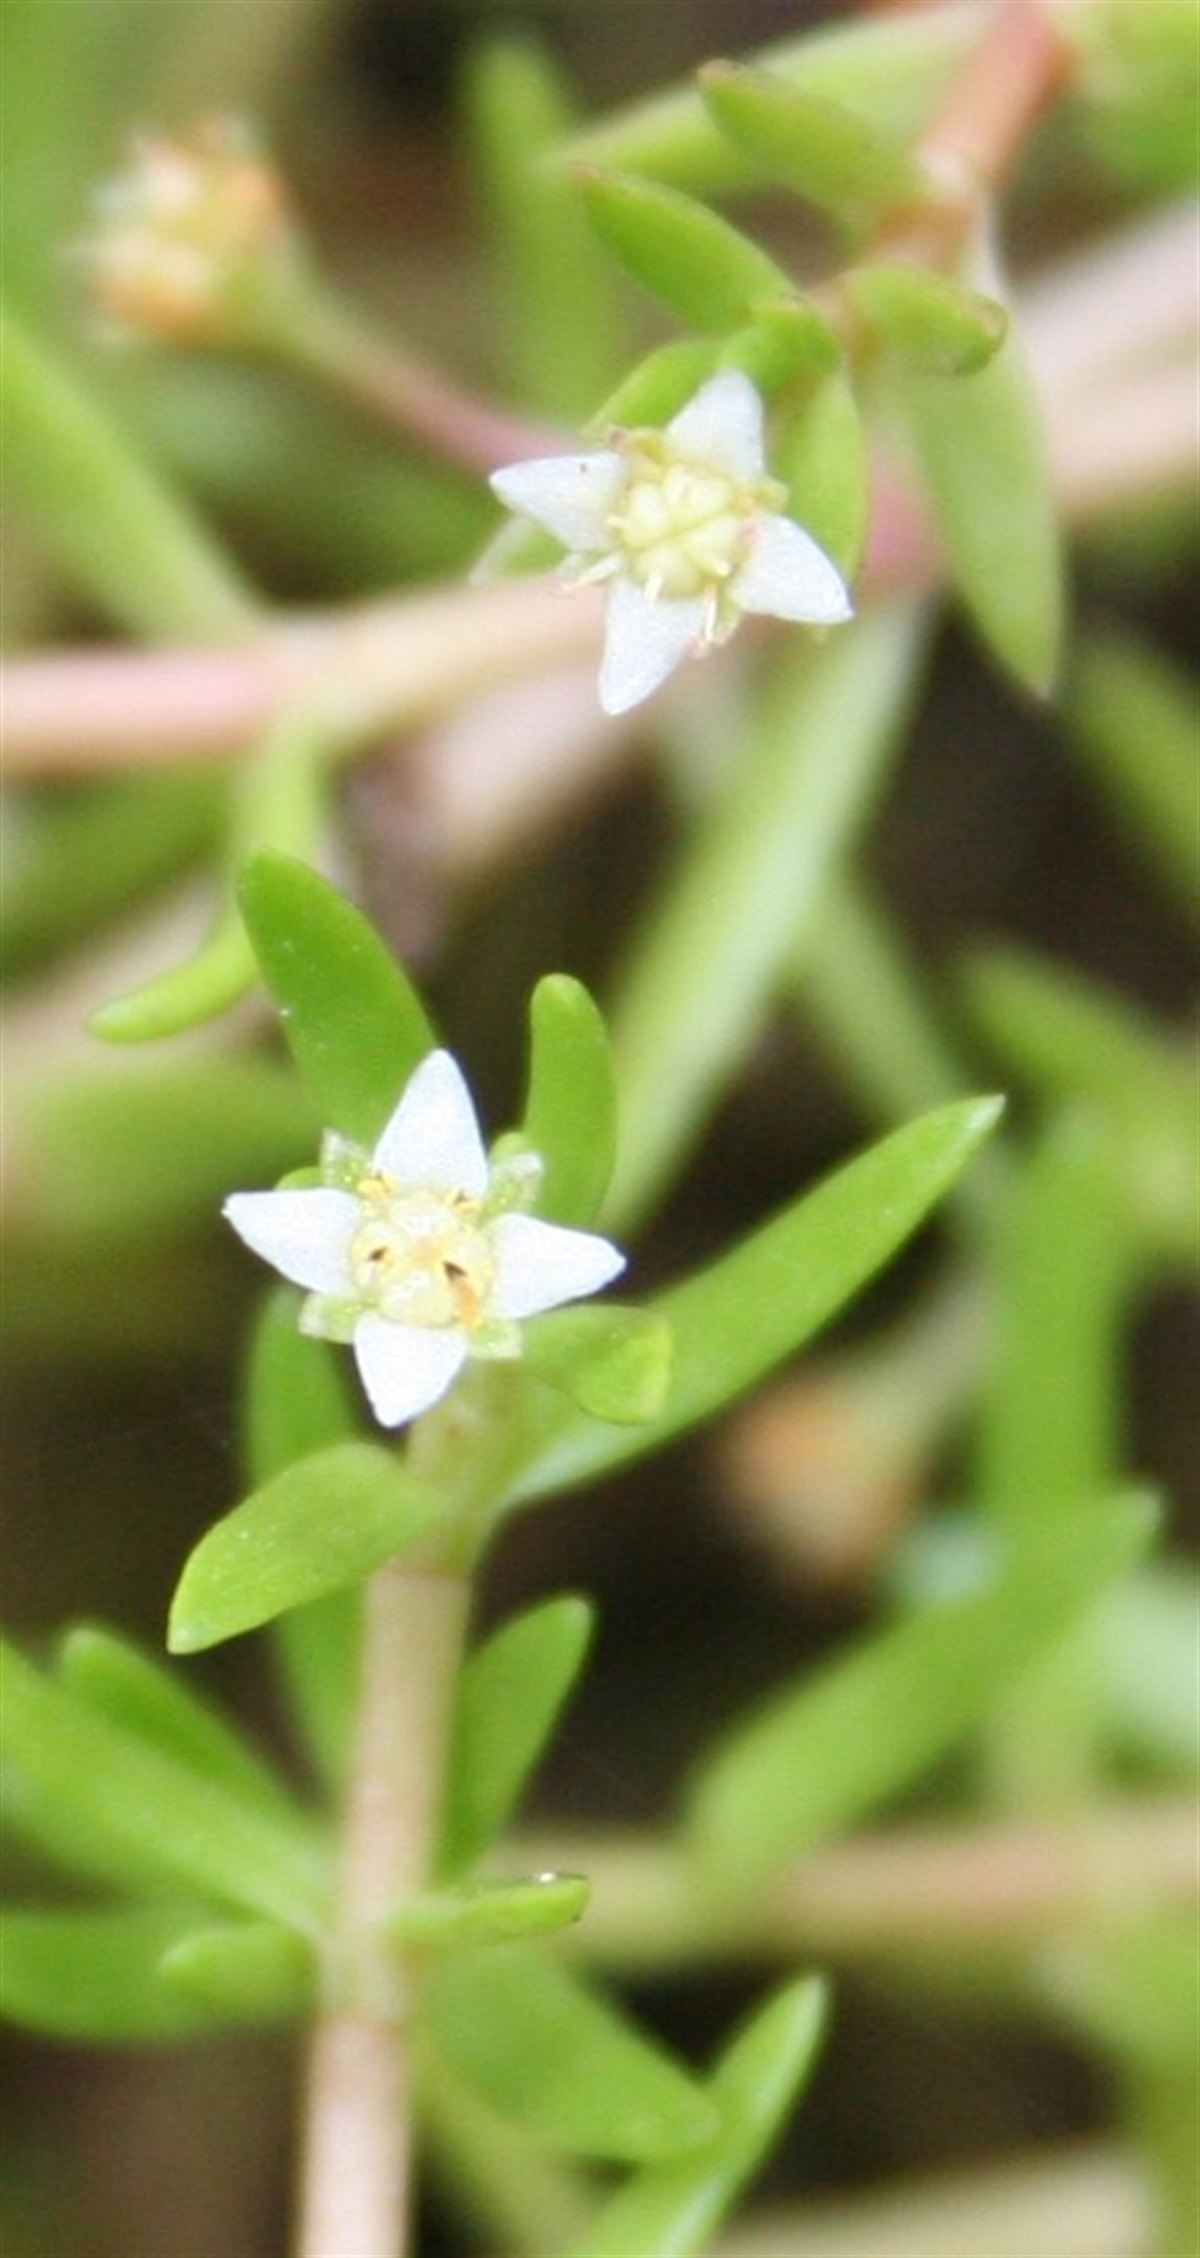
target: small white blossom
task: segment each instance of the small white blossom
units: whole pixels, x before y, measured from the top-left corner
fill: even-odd
[[[505,505],[547,530],[569,550],[570,584],[609,583],[600,701],[606,713],[621,714],[652,693],[686,654],[725,640],[747,611],[820,626],[844,622],[852,611],[845,584],[834,565],[804,528],[780,512],[787,490],[765,470],[762,400],[752,382],[739,371],[727,370],[710,379],[664,428],[613,433],[610,447],[593,453],[525,461],[494,473],[489,483]]]
[[[383,1426],[396,1427],[424,1412],[448,1390],[469,1356],[519,1356],[519,1321],[599,1290],[624,1268],[624,1258],[605,1238],[514,1212],[514,1203],[541,1172],[519,1160],[490,1168],[470,1094],[453,1058],[436,1050],[416,1069],[372,1154],[331,1135],[324,1144],[322,1185],[233,1195],[222,1210],[246,1244],[307,1293],[300,1325],[307,1332],[350,1343],[375,1416]]]

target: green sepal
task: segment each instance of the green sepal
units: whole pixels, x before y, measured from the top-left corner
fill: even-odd
[[[533,2131],[557,2149],[622,2162],[648,2162],[692,2147],[712,2134],[716,2120],[712,2106],[690,2075],[599,1991],[557,1959],[532,1947],[512,1945],[486,1952],[452,1956],[432,1970],[423,1994],[423,2020],[440,2054],[473,2090],[505,2117]]]
[[[685,2258],[704,2249],[803,2092],[815,2064],[827,2020],[828,1989],[818,1977],[805,1977],[776,1993],[755,2012],[726,2048],[705,2089],[718,2114],[718,2126],[712,2137],[682,2159],[647,2165],[606,2204],[580,2242],[573,2244],[568,2258]]]
[[[441,1517],[442,1500],[382,1446],[354,1440],[333,1445],[287,1467],[209,1529],[186,1561],[171,1606],[167,1643],[173,1653],[195,1652],[266,1623],[281,1613],[358,1582],[382,1563],[408,1550]]]
[[[94,2044],[124,2045],[178,2041],[213,2028],[217,2019],[207,2005],[180,1995],[162,1976],[162,1958],[196,1923],[195,1909],[166,1905],[98,1910],[6,1908],[0,1916],[0,2012],[9,2021],[52,2038]]]
[[[641,1456],[721,1410],[801,1348],[890,1258],[954,1183],[998,1120],[1003,1102],[996,1098],[975,1098],[929,1112],[865,1150],[709,1266],[658,1297],[652,1306],[670,1325],[674,1352],[667,1398],[660,1415],[645,1427],[620,1429],[571,1419],[550,1400],[530,1428],[528,1454],[513,1478],[512,1502],[528,1501]]]
[[[588,436],[606,441],[611,432],[661,427],[669,422],[719,366],[722,348],[715,338],[675,338],[653,350],[633,368],[605,400],[586,426]]]
[[[1000,349],[1009,328],[1008,310],[997,300],[974,291],[935,270],[909,262],[879,262],[848,269],[838,287],[871,341],[889,350],[915,372],[932,376],[969,375],[983,368]]]
[[[534,1606],[504,1624],[469,1658],[459,1678],[444,1796],[437,1875],[448,1882],[465,1873],[506,1827],[576,1683],[592,1637],[595,1613],[587,1601],[574,1595],[560,1595]]]
[[[602,1015],[584,985],[567,975],[555,974],[540,979],[530,999],[530,1065],[522,1137],[544,1166],[536,1203],[537,1214],[556,1223],[585,1227],[593,1222],[608,1188],[616,1149],[617,1093],[610,1045]]]
[[[214,2022],[274,2022],[294,2020],[312,2011],[317,1995],[317,1964],[312,1943],[282,1923],[266,1920],[193,1927],[164,1950],[158,1967],[161,1979],[168,1992],[191,2003]]]
[[[761,247],[705,205],[681,193],[629,175],[580,166],[575,173],[589,215],[599,234],[630,274],[688,324],[700,330],[721,333],[750,319],[757,302],[790,291],[789,277]]]
[[[897,368],[892,379],[910,430],[921,475],[949,561],[952,581],[986,646],[1021,683],[1042,696],[1052,688],[1058,666],[1064,615],[1063,560],[1047,455],[1035,400],[1015,329],[1011,327],[1002,345],[985,366],[968,376],[940,377]]]
[[[376,1142],[410,1075],[437,1042],[420,999],[376,932],[347,899],[301,860],[271,851],[260,851],[245,863],[238,891],[242,915],[265,982],[278,1007],[289,1047],[327,1125],[370,1147]]]
[[[383,1933],[405,1947],[438,1954],[468,1948],[524,1941],[569,1927],[583,1916],[591,1889],[585,1877],[550,1872],[513,1881],[489,1880],[411,1900],[381,1921]]]
[[[182,1681],[180,1673],[166,1669],[117,1636],[93,1625],[78,1625],[66,1634],[59,1649],[57,1674],[63,1686],[120,1729],[260,1809],[278,1808],[290,1818],[295,1814],[294,1798],[274,1770],[221,1713]]]
[[[1056,1514],[1054,1498],[1047,1498],[1045,1524],[1001,1555],[984,1587],[935,1605],[863,1642],[848,1656],[805,1675],[719,1739],[698,1770],[687,1799],[686,1824],[696,1859],[714,1884],[741,1892],[754,1889],[791,1860],[855,1824],[916,1781],[984,1716],[993,1703],[1071,1628],[1141,1554],[1152,1533],[1155,1518],[1144,1498],[1127,1498],[1084,1513]]]
[[[310,1824],[276,1806],[261,1806],[129,1734],[41,1672],[5,1643],[0,1646],[0,1729],[4,1758],[5,1813],[17,1834],[87,1878],[158,1888],[165,1882],[253,1913],[309,1928],[321,1912],[328,1882],[326,1851]]]
[[[871,225],[890,211],[927,200],[929,186],[905,149],[884,137],[851,108],[767,70],[734,62],[716,61],[697,73],[699,87],[712,119],[766,179],[780,183],[854,229]]]
[[[861,562],[868,528],[870,507],[870,469],[866,434],[854,387],[844,369],[836,369],[816,381],[787,421],[781,424],[774,451],[774,466],[789,488],[789,510],[840,568],[847,579],[853,579]]]
[[[653,1311],[605,1302],[595,1307],[575,1307],[553,1312],[525,1327],[523,1334],[523,1362],[532,1373],[566,1395],[589,1417],[620,1426],[636,1426],[660,1416],[669,1388],[672,1348],[670,1329],[663,1316]]]

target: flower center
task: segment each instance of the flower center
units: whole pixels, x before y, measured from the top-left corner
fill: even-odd
[[[643,440],[632,452],[626,484],[606,525],[623,551],[627,573],[653,598],[692,599],[721,587],[744,562],[761,498],[757,491],[716,468],[665,455]]]
[[[350,1242],[349,1264],[356,1294],[389,1321],[421,1327],[474,1329],[483,1318],[493,1281],[494,1269],[488,1235],[479,1222],[479,1204],[462,1194],[422,1190],[399,1194],[385,1177],[368,1177],[357,1186],[365,1217]]]

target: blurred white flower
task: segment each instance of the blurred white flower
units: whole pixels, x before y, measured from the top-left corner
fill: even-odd
[[[375,1417],[386,1427],[398,1426],[424,1412],[448,1390],[469,1356],[513,1357],[520,1354],[519,1321],[597,1291],[624,1269],[624,1258],[606,1239],[512,1211],[523,1180],[520,1161],[490,1169],[470,1095],[454,1059],[435,1050],[414,1073],[371,1155],[332,1135],[325,1141],[323,1185],[232,1195],[222,1210],[247,1245],[309,1294],[301,1315],[302,1330],[350,1343]],[[536,1162],[524,1177],[536,1186]]]
[[[731,369],[712,377],[664,428],[613,433],[611,446],[595,453],[530,460],[496,471],[489,482],[505,505],[547,530],[569,550],[570,584],[610,583],[599,698],[606,713],[621,714],[651,694],[686,654],[725,640],[747,611],[825,627],[848,619],[852,609],[841,574],[809,534],[780,510],[787,490],[765,472],[761,397],[745,374]]]

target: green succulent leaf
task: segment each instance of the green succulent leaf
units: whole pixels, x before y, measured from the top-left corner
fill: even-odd
[[[164,1950],[160,1963],[161,1982],[175,1997],[190,2001],[215,2022],[271,2022],[291,2020],[312,2011],[317,1995],[317,1960],[311,1942],[281,1923],[264,1920],[192,1927]]]
[[[788,275],[757,244],[709,208],[676,191],[631,176],[582,167],[576,174],[592,224],[629,273],[692,327],[720,333],[748,321],[761,299],[775,299],[791,289]]]
[[[385,1932],[404,1946],[439,1953],[473,1947],[525,1941],[572,1925],[582,1917],[590,1894],[589,1881],[578,1875],[544,1873],[509,1882],[492,1880],[411,1900],[382,1922]]]
[[[876,339],[915,372],[932,376],[968,375],[983,368],[1001,348],[1010,320],[1004,305],[932,269],[911,263],[879,262],[852,268],[841,280],[840,289],[856,316]]]
[[[1047,694],[1054,681],[1059,659],[1064,609],[1063,562],[1046,452],[1034,398],[1016,331],[1012,328],[986,365],[968,376],[927,376],[912,369],[896,372],[894,380],[913,441],[920,470],[948,556],[952,580],[984,643],[1017,680],[1038,694]]]
[[[438,1520],[442,1509],[438,1493],[419,1481],[382,1446],[355,1441],[333,1445],[291,1465],[227,1514],[206,1533],[185,1564],[171,1607],[168,1643],[174,1653],[192,1653],[264,1624],[282,1612],[361,1581],[371,1570],[408,1549]]]
[[[740,368],[767,398],[796,378],[817,378],[830,374],[842,364],[842,349],[837,333],[811,300],[791,293],[777,300],[760,302],[752,322],[731,334],[720,352],[719,366]]]
[[[161,1975],[162,1958],[196,1923],[195,1909],[167,1905],[114,1910],[6,1909],[0,1916],[0,2011],[10,2021],[55,2039],[123,2045],[181,2040],[213,2027],[215,2019],[208,2005],[182,1997]]]
[[[447,1772],[438,1873],[449,1881],[467,1872],[509,1822],[531,1774],[542,1755],[581,1670],[592,1635],[594,1615],[587,1601],[573,1595],[561,1595],[535,1606],[502,1625],[468,1661],[460,1677]]]
[[[693,2147],[713,2133],[716,2114],[701,2090],[661,2047],[572,1970],[533,1947],[510,1945],[487,1952],[455,1955],[433,1970],[423,1996],[424,2018],[439,2052],[468,2085],[505,2116],[569,2152],[627,2162],[643,2162]]]
[[[128,1733],[4,1645],[0,1647],[0,1747],[4,1756],[5,1813],[17,1833],[86,1876],[161,1888],[163,1881],[249,1912],[309,1929],[323,1906],[327,1882],[326,1851],[308,1823],[276,1806],[251,1804],[242,1790],[234,1791]]]
[[[764,178],[778,182],[854,228],[868,226],[894,208],[917,204],[928,192],[919,170],[903,148],[885,138],[863,117],[845,105],[762,68],[722,60],[703,67],[697,81],[712,119]]]
[[[1048,1496],[1044,1525],[1002,1554],[984,1587],[929,1606],[777,1694],[755,1715],[722,1737],[697,1772],[687,1801],[687,1825],[696,1856],[715,1883],[740,1890],[755,1888],[788,1861],[866,1817],[914,1782],[973,1727],[1001,1695],[1075,1625],[1142,1552],[1153,1529],[1145,1499],[1118,1501],[1106,1511],[1061,1514]]]
[[[11,309],[0,309],[0,338],[5,374],[0,413],[6,473],[15,497],[80,592],[95,599],[110,618],[138,635],[192,641],[243,636],[260,618],[258,602],[203,526],[162,483],[98,402]]]
[[[588,435],[606,441],[611,431],[663,426],[673,418],[718,366],[722,351],[721,343],[713,338],[676,338],[656,348],[637,363],[606,398],[587,426]]]
[[[287,1040],[326,1125],[370,1147],[377,1139],[410,1074],[437,1042],[419,998],[375,931],[350,903],[306,864],[290,856],[264,850],[252,856],[244,868],[239,893],[242,914],[266,984],[278,1006]]]
[[[619,1429],[573,1421],[551,1402],[530,1413],[526,1454],[512,1482],[511,1502],[530,1500],[638,1457],[703,1421],[752,1387],[808,1341],[896,1251],[957,1179],[999,1118],[1001,1100],[978,1097],[928,1113],[869,1148],[705,1269],[660,1296],[652,1306],[669,1323],[674,1351],[667,1399],[659,1416],[644,1427]]]
[[[544,1172],[536,1205],[538,1214],[563,1225],[586,1227],[594,1221],[608,1186],[616,1150],[617,1092],[610,1045],[602,1016],[583,984],[567,975],[554,974],[540,980],[530,1000],[530,1065],[522,1137],[543,1163]]]
[[[522,1359],[528,1370],[566,1394],[589,1417],[622,1426],[643,1424],[661,1414],[669,1386],[672,1349],[670,1329],[663,1317],[653,1311],[606,1303],[593,1308],[571,1308],[553,1312],[524,1331]]]
[[[780,431],[775,451],[775,466],[788,485],[791,512],[851,580],[858,571],[865,545],[870,507],[869,465],[866,435],[854,387],[844,371],[839,368],[819,378]]]
[[[827,2018],[827,1989],[819,1978],[808,1977],[786,1987],[757,2010],[728,2046],[705,2089],[719,2117],[712,2137],[683,2158],[647,2165],[605,2205],[581,2242],[574,2244],[569,2258],[685,2258],[704,2249],[804,2090],[817,2056]]]
[[[293,1076],[263,1062],[225,1057],[115,1066],[31,1083],[13,1107],[13,1131],[27,1151],[28,1194],[40,1229],[75,1243],[94,1235],[131,1236],[139,1242],[210,1212],[233,1181],[279,1176],[322,1126]]]
[[[1190,1268],[1197,1252],[1199,1219],[1195,1194],[1195,1133],[1200,1090],[1195,1051],[1104,987],[1022,951],[998,949],[979,954],[966,965],[965,990],[973,1020],[1011,1072],[1051,1102],[1092,1109],[1113,1133],[1113,1172],[1150,1254],[1170,1265]]]
[[[915,139],[978,40],[978,18],[971,6],[950,6],[898,14],[887,12],[797,34],[759,50],[752,63],[809,94],[847,107],[871,131],[900,147]],[[755,168],[714,119],[706,102],[693,85],[640,99],[586,127],[556,153],[559,164],[586,162],[641,173],[701,195],[721,193],[753,181]]]
[[[78,1625],[65,1634],[58,1654],[58,1676],[63,1686],[121,1730],[260,1809],[278,1809],[290,1818],[295,1815],[294,1799],[274,1770],[215,1707],[182,1682],[181,1673],[164,1668],[122,1639],[96,1626]]]

